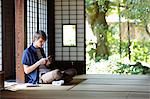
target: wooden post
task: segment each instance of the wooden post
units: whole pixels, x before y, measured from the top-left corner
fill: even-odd
[[[4,87],[4,71],[0,71],[0,92]]]
[[[21,63],[22,56],[24,49],[25,44],[24,43],[24,0],[15,0],[15,27],[16,35],[15,33],[16,41],[16,82],[20,83],[24,83],[25,81],[25,76],[24,74],[22,62]]]
[[[16,63],[15,60],[15,19],[14,8],[15,8],[14,4],[14,0],[2,0],[2,71],[5,71],[5,79],[8,80],[6,79],[11,79],[15,78],[15,66],[16,68],[15,63]]]

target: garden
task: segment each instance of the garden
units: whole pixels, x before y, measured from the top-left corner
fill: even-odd
[[[150,74],[150,5],[149,0],[86,0],[86,70],[87,74],[125,74],[131,75],[132,74],[138,74],[145,75]]]

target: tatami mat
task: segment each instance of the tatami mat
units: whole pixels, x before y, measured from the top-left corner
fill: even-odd
[[[105,75],[101,74],[103,75],[80,75],[75,78],[83,78],[85,79],[86,77],[86,80],[82,82],[78,85],[77,85],[70,90],[72,90],[89,91],[114,91],[121,92],[119,91],[126,92],[150,92],[150,75],[108,75],[110,74]]]
[[[82,82],[82,84],[93,84],[98,85],[96,84],[101,85],[99,84],[104,85],[104,84],[107,85],[137,85],[141,86],[139,85],[144,86],[150,86],[150,83],[148,83],[148,81],[150,82],[150,81],[149,80],[143,80],[135,79],[133,80],[129,79],[131,80],[126,79],[128,80],[124,79],[126,80],[118,79],[112,79],[114,78],[110,79],[105,79],[101,78],[97,79],[89,78],[91,79],[88,79]]]
[[[127,80],[149,80],[150,82],[150,75],[126,75],[112,74],[86,74],[82,75],[79,75],[74,78],[88,79],[101,79],[99,78],[104,79],[114,79]]]
[[[82,84],[78,85],[71,89],[72,90],[88,91],[116,91],[121,92],[119,91],[129,92],[133,92],[131,91],[136,92],[150,92],[150,86],[143,86],[129,85],[121,86],[123,85],[96,85],[92,84],[94,85],[90,84],[91,85],[87,84]]]
[[[69,83],[64,85],[59,86],[50,84],[38,84],[38,86],[31,87],[27,87],[27,86],[26,82],[25,84],[18,84],[20,83],[16,84],[18,83],[10,84],[12,83],[7,83],[7,86],[5,82],[5,89],[8,90],[14,91],[25,90],[66,90],[66,91],[71,89],[72,88],[76,85],[85,80],[83,79],[72,79],[74,80]]]
[[[96,74],[98,75],[92,74],[89,74],[85,75],[79,75],[73,78],[75,79],[69,84],[68,85],[56,86],[49,84],[40,84],[39,87],[25,87],[21,89],[21,87],[20,87],[14,92],[6,91],[2,91],[1,96],[0,98],[5,99],[25,99],[23,98],[30,99],[75,99],[150,99],[150,75],[122,75]]]
[[[5,92],[7,91],[3,92],[3,93],[1,97],[3,98],[1,99],[150,99],[149,93],[145,93],[137,92],[139,93],[135,92],[136,93],[132,92],[107,92],[91,91],[66,91],[52,90],[54,91],[50,90],[40,90],[42,91],[38,90],[39,91],[33,90],[35,91],[27,90],[23,90],[25,91],[9,92]]]

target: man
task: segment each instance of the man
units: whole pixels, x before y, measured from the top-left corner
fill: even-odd
[[[40,82],[38,81],[42,81],[39,83],[50,83],[55,80],[58,80],[62,79],[66,81],[67,82],[71,81],[73,76],[77,75],[76,74],[76,70],[74,69],[70,69],[62,71],[58,70],[60,69],[51,70],[51,71],[46,68],[46,67],[50,65],[51,63],[52,62],[50,57],[48,57],[46,58],[43,48],[42,48],[46,40],[46,35],[44,31],[40,30],[36,32],[35,31],[33,43],[27,48],[25,50],[22,57],[22,63],[24,67],[24,71],[27,76],[28,79],[27,80],[28,83],[36,84]]]

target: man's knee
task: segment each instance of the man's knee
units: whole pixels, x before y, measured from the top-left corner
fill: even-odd
[[[46,73],[41,76],[41,79],[43,83],[51,83],[52,81],[61,79],[63,75],[59,69],[57,69]]]
[[[64,71],[65,74],[69,76],[74,77],[76,74],[77,76],[77,70],[73,68],[69,69],[68,69]]]
[[[44,74],[41,76],[42,83],[51,83],[54,79],[52,72],[48,72]]]
[[[50,83],[55,80],[58,80],[63,79],[68,82],[72,80],[72,76],[73,77],[78,74],[77,73],[76,69],[72,68],[70,69],[68,69],[64,71],[64,73],[61,72],[63,71],[61,71],[58,69],[56,69],[47,73],[42,75],[41,79],[43,82],[44,83]]]
[[[58,80],[62,78],[63,75],[59,69],[56,69],[52,71],[52,72],[54,79],[54,80]]]

